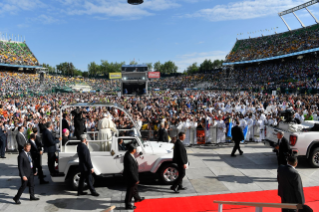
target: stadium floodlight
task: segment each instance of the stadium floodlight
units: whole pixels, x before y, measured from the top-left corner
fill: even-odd
[[[141,4],[145,1],[141,0],[128,0],[128,2],[127,0],[128,4],[137,5]]]
[[[307,7],[315,4],[319,2],[319,0],[312,0],[310,1],[300,5],[284,11],[277,14],[281,17],[281,18],[287,27],[289,31],[291,31],[290,27],[288,25],[285,20],[284,20],[282,16],[292,13],[294,14],[294,15],[300,23],[302,27],[306,27],[304,25],[298,17],[294,12],[302,9],[306,9],[313,18],[315,19],[316,23],[319,23],[315,16],[311,13]]]

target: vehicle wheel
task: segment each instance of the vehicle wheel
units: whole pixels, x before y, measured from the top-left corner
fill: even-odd
[[[163,184],[168,185],[173,184],[175,182],[179,175],[179,173],[177,165],[170,163],[171,164],[166,164],[161,167],[159,174],[160,180],[161,180]]]
[[[315,168],[319,168],[319,148],[314,148],[316,149],[312,150],[311,154],[310,154],[308,159],[311,166]]]
[[[71,186],[72,190],[77,191],[78,189],[81,173],[81,172],[77,170],[73,172],[70,176],[69,181],[69,185]],[[83,190],[84,190],[88,189],[87,184],[87,182],[84,182],[84,185]],[[94,177],[93,175],[92,180],[93,186],[95,182],[95,181]]]

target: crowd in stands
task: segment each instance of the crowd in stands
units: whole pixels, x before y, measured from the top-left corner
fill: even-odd
[[[252,89],[261,88],[265,90],[269,89],[276,90],[279,88],[305,89],[308,90],[310,89],[319,91],[319,58],[315,55],[310,55],[308,54],[301,59],[291,58],[287,58],[283,60],[276,61],[266,62],[259,64],[256,63],[248,65],[242,66],[236,66],[232,72],[230,77],[231,81],[227,84],[223,84],[223,88],[229,87],[230,83],[231,87],[238,89]]]
[[[25,65],[34,66],[39,65],[38,61],[29,48],[25,43],[8,41],[0,41],[0,63],[10,64],[19,65]]]
[[[233,62],[246,61],[271,57],[278,56],[301,51],[315,48],[319,48],[319,24],[308,27],[273,35],[261,37],[242,40],[237,40],[233,48],[230,53],[226,58],[226,62]]]

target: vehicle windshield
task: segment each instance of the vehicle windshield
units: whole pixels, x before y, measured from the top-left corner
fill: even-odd
[[[141,137],[139,137],[140,140],[143,145],[144,145],[144,141],[145,142],[143,138]]]

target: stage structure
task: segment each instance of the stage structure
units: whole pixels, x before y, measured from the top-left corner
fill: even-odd
[[[148,82],[149,84],[148,75],[148,69],[147,65],[123,65],[121,69],[122,78],[121,83],[121,90],[122,94],[131,95],[139,95],[148,94]]]
[[[287,27],[290,32],[291,30],[291,29],[287,23],[284,19],[283,16],[288,14],[293,13],[296,18],[300,23],[302,27],[306,27],[305,26],[295,13],[295,11],[301,10],[302,9],[306,9],[308,12],[314,19],[317,24],[319,24],[319,21],[317,19],[310,11],[307,7],[308,7],[315,4],[319,2],[319,0],[312,0],[310,1],[300,5],[284,11],[279,13],[278,14],[283,21]]]
[[[48,71],[48,69],[46,68],[36,68],[36,73],[39,74],[40,82],[41,85],[44,81],[45,75]]]

